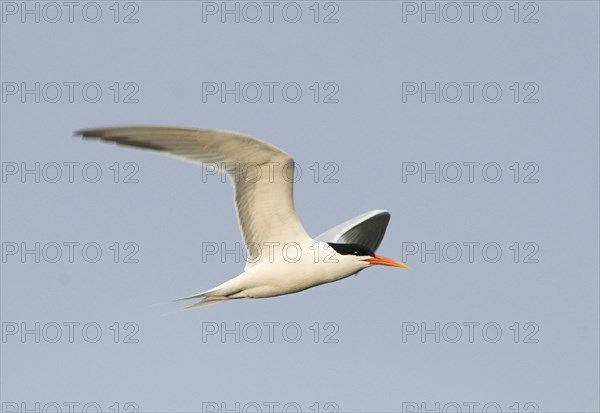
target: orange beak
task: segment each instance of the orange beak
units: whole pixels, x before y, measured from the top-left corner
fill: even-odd
[[[386,257],[375,255],[375,257],[366,259],[364,261],[368,262],[373,265],[380,265],[398,267],[407,269],[411,269],[405,264],[400,262]]]

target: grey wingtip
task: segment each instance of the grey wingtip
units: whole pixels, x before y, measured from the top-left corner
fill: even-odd
[[[363,216],[365,220],[373,219],[375,217],[386,217],[388,221],[388,223],[391,217],[391,213],[389,211],[381,209],[376,209],[378,210],[373,210],[366,213]]]
[[[118,131],[116,130],[126,131],[130,129],[142,128],[144,126],[115,126],[103,127],[80,129],[73,132],[73,137],[89,138],[94,139],[100,139],[104,137],[111,131]]]
[[[375,214],[387,215],[391,215],[389,211],[387,210],[382,209],[379,209],[371,211]]]
[[[100,138],[101,136],[101,130],[99,129],[82,129],[74,131],[72,137],[78,137],[86,139],[95,138]]]

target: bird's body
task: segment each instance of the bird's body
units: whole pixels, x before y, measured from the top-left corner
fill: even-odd
[[[264,298],[299,292],[309,288],[343,279],[366,267],[353,260],[339,256],[333,248],[327,243],[309,239],[303,244],[297,243],[281,248],[274,247],[270,253],[272,260],[266,260],[250,268],[234,278],[198,296],[206,297],[249,298]]]
[[[200,299],[201,301],[186,308],[195,308],[231,299],[246,298],[265,298],[298,292],[315,286],[340,280],[376,264],[408,268],[404,264],[374,254],[385,232],[389,217],[387,211],[372,211],[338,226],[315,238],[309,236],[296,215],[293,199],[294,162],[290,155],[269,144],[248,136],[233,132],[151,127],[122,127],[80,131],[76,133],[86,138],[99,139],[124,145],[161,151],[192,162],[210,164],[230,177],[234,187],[237,214],[248,257],[246,267],[241,274],[210,290],[180,299]]]

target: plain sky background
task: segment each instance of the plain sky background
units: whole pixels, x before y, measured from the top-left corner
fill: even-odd
[[[471,24],[466,6],[458,23],[402,14],[419,3],[348,1],[320,5],[319,23],[314,22],[314,2],[301,2],[302,18],[295,24],[283,19],[279,2],[271,24],[265,14],[259,23],[221,21],[219,15],[202,18],[203,2],[142,1],[120,7],[119,20],[134,10],[138,23],[113,23],[114,2],[100,2],[103,17],[96,24],[84,21],[80,2],[70,23],[66,6],[56,24],[10,12],[22,2],[2,2],[1,61],[3,96],[1,127],[3,252],[13,246],[71,242],[100,244],[104,253],[98,263],[86,263],[78,248],[73,264],[64,256],[56,263],[11,254],[3,259],[1,279],[1,399],[3,403],[99,403],[107,412],[112,404],[134,402],[142,412],[193,412],[216,405],[230,409],[257,402],[267,412],[267,403],[296,403],[305,411],[328,407],[330,411],[399,411],[426,402],[429,409],[455,402],[468,412],[467,403],[495,403],[504,410],[555,412],[598,412],[599,404],[598,156],[599,152],[599,7],[596,1],[518,3],[519,23],[514,23],[514,2],[499,2],[501,20],[490,24],[480,14],[486,2],[479,2]],[[370,269],[355,277],[293,295],[264,300],[239,300],[184,313],[166,315],[182,306],[158,303],[208,289],[241,272],[244,264],[232,256],[201,258],[202,246],[212,242],[232,248],[240,241],[229,184],[211,176],[202,183],[202,169],[158,154],[71,138],[75,129],[118,124],[152,124],[235,130],[263,138],[293,155],[304,171],[295,188],[297,210],[309,233],[314,235],[370,209],[388,209],[392,218],[379,253],[408,261],[411,271],[383,267]],[[202,99],[202,83],[297,82],[304,92],[298,103],[287,103],[278,92],[271,104],[265,95],[258,103],[222,101],[217,95]],[[497,183],[486,182],[479,173],[471,184],[465,175],[456,183],[401,175],[408,162],[445,165],[451,162],[496,162],[504,173]],[[421,101],[419,95],[402,100],[402,82],[500,84],[503,94],[497,103],[486,102],[478,88],[471,104],[465,87],[458,103]],[[72,184],[65,175],[56,183],[6,174],[13,166],[33,168],[37,161],[42,166],[65,162],[98,163],[104,173],[98,183],[87,183],[78,168]],[[37,81],[41,87],[52,82],[97,82],[104,92],[99,103],[85,102],[78,87],[71,103],[65,85],[58,103],[7,94],[15,84],[33,88]],[[503,256],[495,263],[486,262],[478,248],[472,264],[464,254],[460,260],[402,255],[412,246],[432,248],[465,243],[499,243]],[[234,335],[202,337],[209,326],[262,326],[263,337],[255,344],[243,335],[237,344]],[[104,333],[97,343],[87,343],[77,328],[70,344],[64,322],[97,323]],[[138,183],[113,183],[111,164],[136,163]],[[138,263],[113,263],[111,244],[136,243]],[[111,84],[136,83],[138,103],[114,103]],[[311,84],[336,83],[338,103],[314,103]],[[315,179],[309,167],[317,161],[322,174],[326,163],[335,163],[337,184]],[[13,326],[34,328],[37,322],[48,334],[36,344],[34,335],[7,335]],[[284,340],[280,327],[287,323],[297,323],[303,334],[296,344]],[[502,328],[502,337],[494,344],[483,339],[481,327],[489,322]],[[436,344],[434,334],[402,336],[414,324],[446,332]],[[523,103],[526,82],[536,83],[538,103]],[[537,183],[523,183],[526,162],[535,163]],[[127,322],[135,323],[137,343],[123,343]],[[50,344],[53,323],[63,324],[63,338]],[[265,323],[279,323],[272,344]],[[465,323],[479,323],[471,344]],[[524,263],[524,255],[536,248],[537,263]],[[522,173],[516,184],[510,167],[517,161]],[[337,23],[321,23],[326,14],[336,11]],[[116,345],[110,327],[118,322],[121,334]],[[463,336],[452,344],[455,324],[461,325]],[[336,343],[327,343],[323,335],[335,330]],[[517,104],[511,86],[517,81],[521,90]],[[514,263],[514,244],[519,243],[519,262]],[[531,12],[538,23],[521,22]],[[322,333],[314,343],[314,322]],[[514,343],[515,322],[520,333]]]

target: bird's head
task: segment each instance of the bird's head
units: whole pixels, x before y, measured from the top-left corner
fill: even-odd
[[[350,260],[355,261],[357,265],[361,267],[361,269],[376,265],[392,266],[408,269],[410,268],[405,264],[395,260],[375,254],[374,251],[367,247],[357,244],[328,243],[337,253]]]

